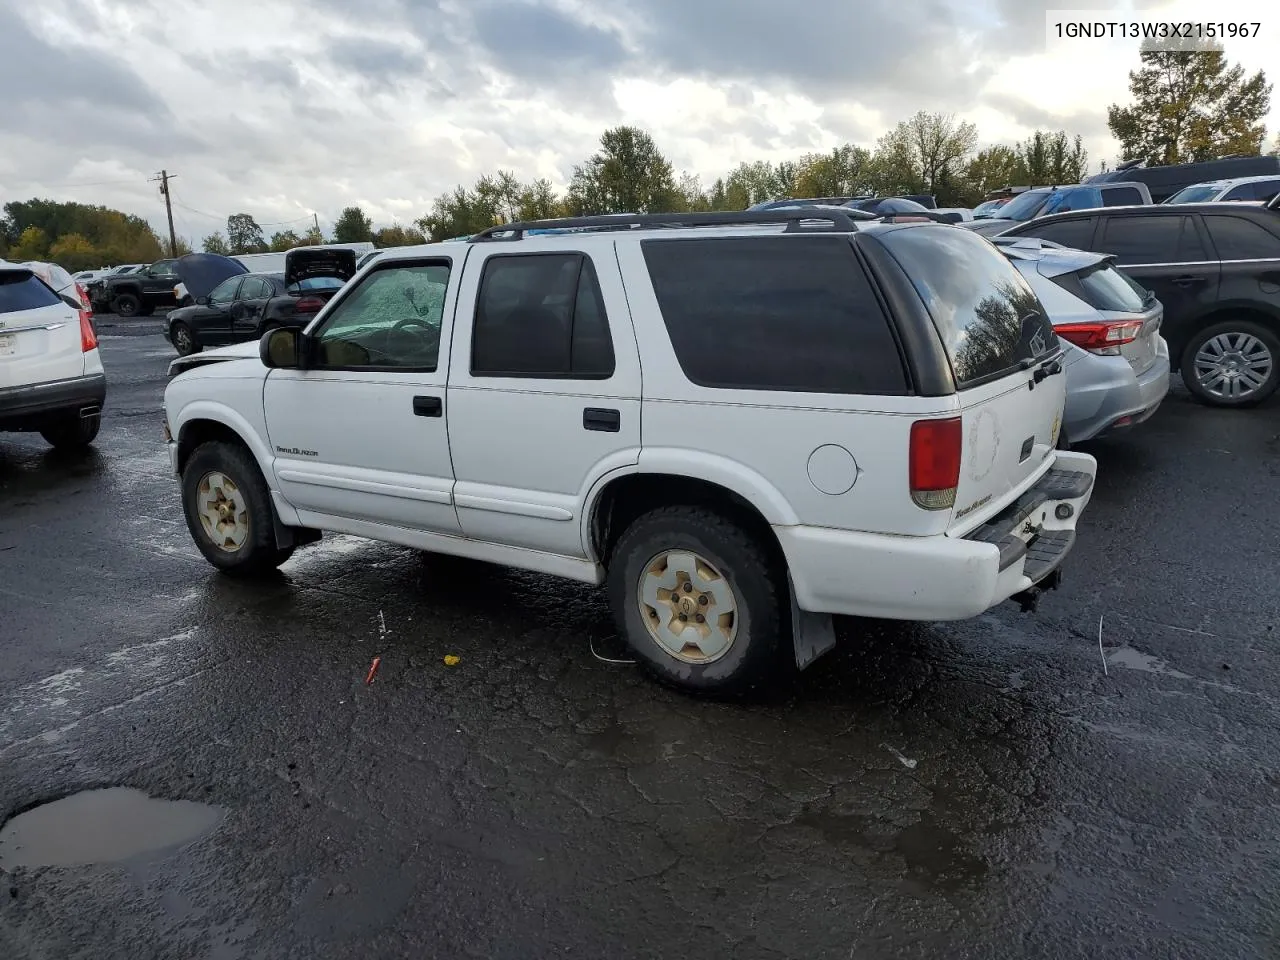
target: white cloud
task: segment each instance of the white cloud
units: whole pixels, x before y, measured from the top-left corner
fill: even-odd
[[[869,147],[893,122],[919,110],[952,112],[977,124],[983,143],[1014,141],[1045,125],[1082,133],[1094,162],[1116,152],[1105,126],[1106,105],[1127,100],[1126,72],[1137,64],[1136,51],[1095,45],[1045,51],[1045,9],[1095,7],[1101,19],[1176,8],[1177,4],[1036,0],[811,0],[791,6],[771,0],[280,0],[45,0],[19,8],[0,2],[0,88],[5,91],[6,119],[0,126],[0,200],[46,197],[109,204],[163,224],[163,203],[147,177],[163,166],[175,173],[178,231],[196,241],[232,212],[248,211],[264,223],[331,219],[348,203],[362,204],[377,223],[409,222],[429,209],[434,196],[500,168],[564,185],[607,126],[631,122],[648,128],[675,166],[710,181],[743,160],[786,159],[851,140]],[[1263,22],[1262,38],[1227,43],[1227,54],[1251,70],[1272,65],[1280,48],[1261,3],[1228,3],[1213,13]]]

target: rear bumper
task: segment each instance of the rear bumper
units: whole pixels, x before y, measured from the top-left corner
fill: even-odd
[[[73,411],[86,415],[100,411],[105,401],[106,377],[100,373],[87,376],[43,383],[0,388],[0,429],[15,430],[38,428],[55,416]]]
[[[1097,461],[1086,454],[1057,452],[1053,468],[1004,510],[965,536],[899,537],[806,526],[774,526],[788,562],[799,608],[812,612],[908,620],[960,620],[976,616],[996,605],[1053,578],[1074,543],[1076,524],[1092,493]]]
[[[1078,443],[1099,437],[1113,430],[1136,425],[1149,418],[1164,400],[1169,386],[1170,368],[1168,347],[1163,338],[1159,338],[1156,359],[1149,368],[1137,376],[1122,358],[1106,358],[1087,355],[1067,367],[1067,397],[1064,412],[1064,432],[1069,442]]]

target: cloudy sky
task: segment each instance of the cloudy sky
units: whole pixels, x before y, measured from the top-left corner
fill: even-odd
[[[676,167],[710,181],[742,160],[790,158],[850,141],[870,147],[889,126],[917,110],[952,112],[977,124],[982,144],[1016,141],[1037,126],[1068,129],[1084,136],[1093,163],[1116,156],[1105,122],[1106,104],[1127,99],[1126,72],[1137,63],[1136,44],[1083,42],[1046,45],[1045,8],[1094,8],[1097,18],[1118,19],[1137,7],[1148,16],[1189,5],[1148,0],[540,0],[0,0],[0,202],[37,196],[113,205],[163,226],[163,203],[147,178],[163,167],[179,175],[172,185],[178,233],[196,242],[233,212],[248,211],[262,223],[305,227],[314,211],[324,227],[345,204],[360,203],[379,225],[413,222],[441,192],[498,167],[564,184],[607,126],[633,123],[649,130]],[[1273,66],[1280,51],[1280,15],[1249,2],[1212,5],[1213,16],[1262,21],[1261,37],[1227,44],[1227,55],[1251,69]],[[1280,128],[1280,109],[1269,120],[1270,137]]]

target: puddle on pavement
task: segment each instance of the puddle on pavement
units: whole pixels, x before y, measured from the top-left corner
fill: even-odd
[[[1166,662],[1158,658],[1141,652],[1131,647],[1124,646],[1113,648],[1107,652],[1106,657],[1107,662],[1124,668],[1173,677],[1173,678],[1190,680],[1195,678],[1173,668]]]
[[[195,802],[159,800],[131,788],[110,788],[82,792],[36,807],[9,820],[0,831],[0,868],[80,865],[120,861],[178,846],[205,834],[218,824],[224,812],[221,808]]]

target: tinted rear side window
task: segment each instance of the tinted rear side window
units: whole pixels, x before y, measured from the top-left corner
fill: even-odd
[[[1280,240],[1261,226],[1243,217],[1212,215],[1205,215],[1204,220],[1221,260],[1280,259]]]
[[[62,300],[42,282],[30,274],[0,271],[0,313],[16,312],[63,304]]]
[[[1089,250],[1091,245],[1096,220],[1092,218],[1082,218],[1057,222],[1033,223],[1028,228],[1017,230],[1016,236],[1031,236],[1058,243],[1071,248]]]
[[[1134,187],[1105,188],[1102,192],[1103,206],[1109,206],[1141,205],[1144,201],[1141,193]]]
[[[490,257],[484,266],[476,309],[473,333],[471,371],[474,376],[537,377],[551,379],[608,379],[616,369],[611,336],[596,273],[590,258],[574,253]]]
[[[1104,225],[1101,237],[1097,245],[1099,249],[1116,255],[1121,263],[1137,264],[1193,262],[1203,259],[1204,255],[1193,223],[1188,217],[1170,216],[1110,217]]]
[[[1014,266],[986,240],[964,229],[923,227],[900,229],[882,234],[882,242],[905,271],[927,307],[948,354],[959,386],[976,385],[1004,375],[1023,361],[1050,354],[1058,348],[1056,336],[1040,302]]]
[[[903,395],[908,383],[890,325],[846,236],[821,237],[770,237],[643,241],[642,249],[662,314],[680,367],[691,382],[707,387],[845,394]]]

